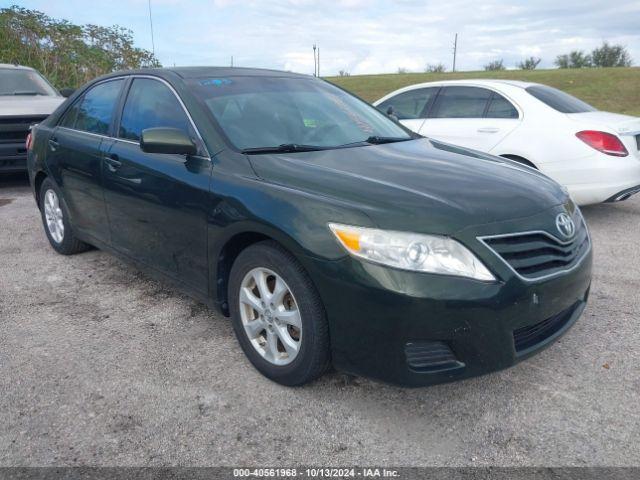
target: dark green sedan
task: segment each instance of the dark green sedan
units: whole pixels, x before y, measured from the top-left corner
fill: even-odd
[[[332,85],[313,77],[267,70],[195,67],[118,72],[86,84],[35,129],[28,140],[29,177],[49,242],[58,253],[69,255],[94,247],[107,250],[172,283],[231,318],[240,345],[253,365],[268,378],[286,385],[303,385],[333,366],[340,371],[405,385],[420,386],[455,380],[505,368],[542,349],[570,328],[585,308],[591,279],[592,251],[587,228],[579,210],[558,184],[531,168],[507,160],[418,137],[362,101]]]

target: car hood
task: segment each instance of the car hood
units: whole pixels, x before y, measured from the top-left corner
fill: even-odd
[[[51,114],[65,99],[63,97],[51,96],[0,96],[0,116],[29,116],[34,115],[38,116]]]
[[[533,169],[502,158],[426,139],[361,147],[300,153],[250,156],[250,160],[257,174],[266,181],[308,192],[357,208],[368,215],[376,226],[382,228],[429,233],[450,234],[470,226],[530,216],[568,201],[568,195],[557,183]]]

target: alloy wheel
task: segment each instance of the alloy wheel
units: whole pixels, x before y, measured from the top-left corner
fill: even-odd
[[[55,191],[51,189],[46,191],[44,201],[44,209],[47,228],[52,239],[58,244],[62,243],[64,236],[64,230],[63,213],[59,203],[58,197]]]
[[[255,350],[266,360],[275,365],[282,366],[291,363],[297,356],[300,350],[302,337],[302,325],[300,312],[296,300],[286,282],[277,274],[271,270],[264,268],[254,268],[246,274],[242,281],[239,294],[240,314],[244,330]]]

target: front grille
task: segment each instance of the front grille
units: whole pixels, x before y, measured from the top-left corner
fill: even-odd
[[[455,369],[464,367],[464,363],[458,361],[455,355],[447,344],[441,341],[429,341],[427,342],[414,342],[405,344],[405,354],[407,363],[412,370],[419,372],[431,372]]]
[[[544,232],[534,232],[482,238],[482,241],[488,246],[515,271],[524,278],[534,280],[560,273],[578,264],[589,250],[589,237],[584,221],[580,218],[576,223],[576,232],[572,240],[564,243],[555,237]]]
[[[0,144],[15,143],[24,143],[29,132],[31,125],[38,123],[45,119],[47,116],[31,116],[27,117],[0,117]]]
[[[572,315],[581,302],[580,300],[567,309],[536,324],[519,328],[513,331],[514,343],[516,352],[520,353],[533,347],[539,344],[561,330],[567,323],[571,319]]]

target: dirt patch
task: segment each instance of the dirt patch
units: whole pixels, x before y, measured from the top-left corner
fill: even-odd
[[[7,205],[13,202],[16,199],[11,198],[7,199],[4,199],[0,198],[0,207]]]

